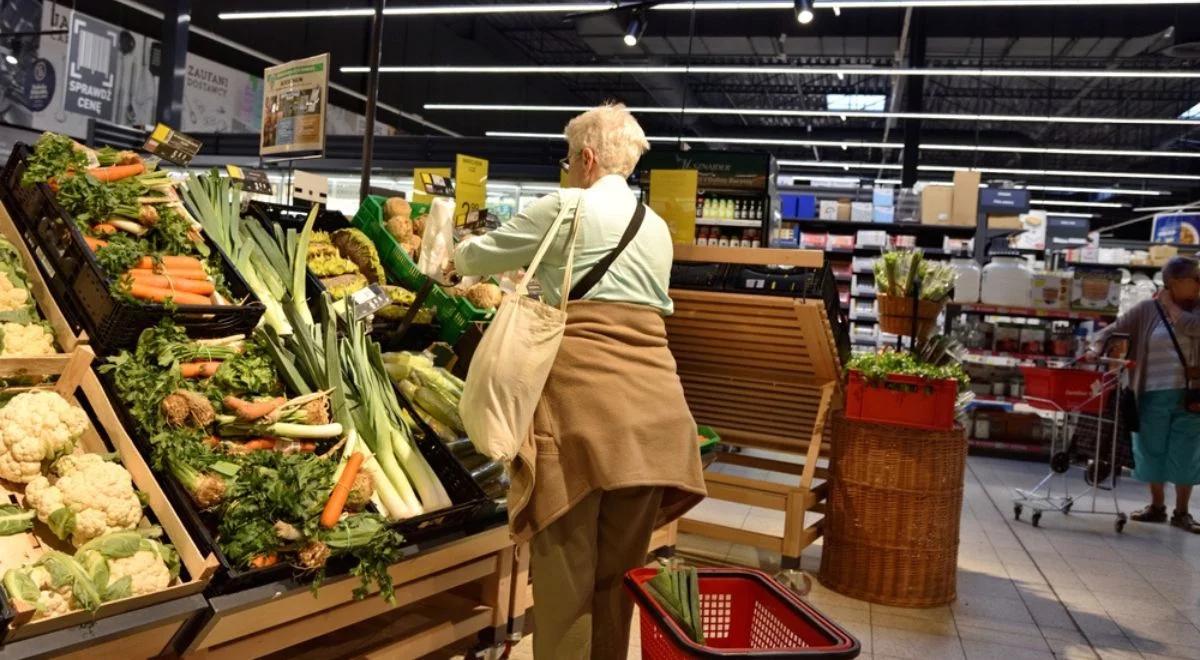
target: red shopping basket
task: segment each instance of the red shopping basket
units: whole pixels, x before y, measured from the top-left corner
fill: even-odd
[[[713,658],[851,658],[859,656],[860,644],[854,637],[818,612],[764,573],[755,570],[727,568],[697,569],[702,623],[706,643],[702,646],[691,640],[645,589],[644,585],[657,574],[657,568],[640,568],[627,572],[624,585],[640,608],[642,660],[663,660]]]
[[[1033,367],[1021,366],[1021,370],[1025,380],[1025,396],[1052,401],[1065,411],[1099,415],[1105,398],[1109,395],[1110,388],[1102,380],[1105,376],[1104,372],[1086,369]]]

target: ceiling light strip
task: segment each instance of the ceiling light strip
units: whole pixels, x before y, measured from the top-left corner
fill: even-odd
[[[1114,172],[1066,170],[1044,170],[1009,168],[966,167],[947,165],[918,165],[918,171],[940,172],[975,171],[990,174],[1001,174],[1027,176],[1046,176],[1143,179],[1152,180],[1179,180],[1183,181],[1200,180],[1200,176],[1152,173]],[[903,165],[896,163],[885,163],[818,161],[779,159],[778,164],[782,167],[814,167],[872,169],[902,169]]]
[[[1056,200],[1037,199],[1029,201],[1031,205],[1056,206],[1081,207],[1102,208],[1124,208],[1128,205],[1122,203],[1100,202],[1073,201],[1065,200]]]
[[[441,75],[462,74],[519,74],[524,75],[543,74],[710,74],[729,75],[733,74],[774,75],[851,75],[889,77],[896,76],[1080,78],[1200,79],[1200,70],[1131,70],[1109,69],[1025,69],[979,68],[820,67],[807,66],[793,67],[738,66],[722,65],[579,65],[523,66],[436,65],[432,66],[380,66],[380,73],[437,74]],[[371,67],[354,65],[339,68],[342,73],[368,73]]]
[[[1039,211],[1046,214],[1048,216],[1066,217],[1083,218],[1092,218],[1097,216],[1097,213],[1070,212],[1055,211],[1043,209],[1030,209],[1033,211]]]
[[[1006,8],[1029,7],[1093,7],[1116,6],[1159,6],[1200,4],[1199,0],[814,0],[817,8],[828,8],[837,7],[843,9],[876,8]]]
[[[628,107],[635,114],[670,114],[748,116],[772,116],[826,118],[843,117],[861,119],[917,119],[939,121],[1046,123],[1170,125],[1200,126],[1200,119],[1092,117],[975,114],[967,113],[929,113],[771,109],[707,108]],[[423,108],[430,111],[543,112],[578,113],[590,110],[592,106],[484,104],[444,104],[426,103]]]

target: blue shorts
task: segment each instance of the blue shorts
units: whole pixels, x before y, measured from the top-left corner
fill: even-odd
[[[1134,477],[1142,482],[1188,485],[1200,484],[1200,414],[1188,412],[1184,407],[1185,389],[1146,391],[1139,398],[1140,427],[1132,439],[1135,462]]]

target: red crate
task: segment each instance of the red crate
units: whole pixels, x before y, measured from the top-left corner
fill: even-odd
[[[1064,368],[1030,367],[1022,366],[1021,370],[1025,381],[1025,397],[1051,401],[1065,411],[1099,415],[1108,392],[1102,385],[1103,373],[1096,370]],[[1036,407],[1039,402],[1029,402]]]
[[[861,421],[896,425],[929,430],[952,430],[955,424],[955,409],[958,392],[958,382],[952,379],[934,380],[913,376],[897,374],[889,375],[884,382],[869,382],[859,371],[851,370],[847,387],[845,413],[847,418]]]
[[[701,615],[705,644],[701,645],[691,640],[676,623],[647,592],[643,585],[656,575],[657,568],[638,568],[625,574],[625,586],[640,608],[642,660],[682,660],[702,658],[853,658],[859,656],[860,644],[855,638],[763,572],[746,569],[722,568],[698,569]]]

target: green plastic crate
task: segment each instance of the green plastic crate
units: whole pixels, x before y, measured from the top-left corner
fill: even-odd
[[[388,274],[403,286],[413,291],[419,291],[428,280],[408,254],[387,230],[384,223],[383,208],[386,198],[379,196],[368,196],[353,217],[353,225],[361,230],[376,244],[383,265]],[[435,285],[426,300],[425,305],[433,308],[441,326],[441,340],[452,343],[457,341],[473,323],[490,320],[493,312],[476,308],[463,298],[456,298],[446,293],[442,287]],[[414,203],[414,207],[425,206]]]
[[[716,448],[720,441],[719,435],[710,427],[702,425],[698,425],[697,429],[698,435],[704,437],[703,441],[699,442],[699,450],[702,455],[710,453]]]

